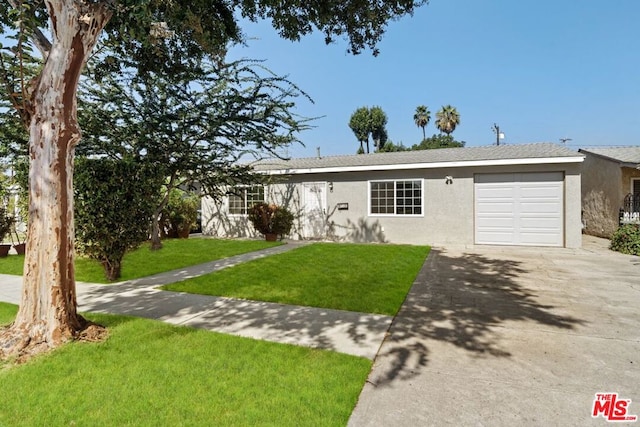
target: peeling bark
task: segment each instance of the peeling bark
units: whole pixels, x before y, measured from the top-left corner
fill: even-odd
[[[0,334],[0,356],[6,357],[46,350],[76,337],[86,328],[87,323],[77,312],[74,263],[73,192],[73,170],[74,150],[82,135],[77,122],[77,107],[76,94],[81,72],[104,27],[112,15],[105,2],[50,0],[46,2],[51,22],[53,41],[32,97],[33,110],[30,123],[29,220],[21,303],[15,322]]]

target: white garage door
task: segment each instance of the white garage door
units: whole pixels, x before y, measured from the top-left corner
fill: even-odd
[[[479,174],[475,175],[475,244],[527,245],[546,246],[563,246],[563,215],[564,207],[563,176],[562,172],[546,173]]]

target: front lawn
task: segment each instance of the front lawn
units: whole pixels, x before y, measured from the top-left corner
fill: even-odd
[[[203,276],[164,286],[163,289],[167,290],[281,303],[390,315],[396,314],[429,252],[429,247],[422,246],[345,244],[317,243],[288,252],[264,258]]]
[[[181,426],[235,426],[239,425],[326,426],[346,425],[371,366],[371,362],[365,359],[332,352],[254,340],[183,327],[177,327],[154,321],[121,316],[90,314],[88,318],[109,327],[110,337],[103,343],[72,343],[23,365],[0,369],[0,401],[0,426],[157,426],[164,425]],[[16,306],[0,303],[0,324],[6,324],[15,317]]]
[[[130,280],[194,265],[267,248],[282,244],[278,242],[267,242],[263,240],[226,240],[202,238],[192,238],[188,239],[169,239],[163,241],[163,248],[158,251],[151,251],[147,243],[136,250],[126,254],[123,260],[122,275],[120,281]],[[77,257],[76,262],[76,280],[81,282],[98,283],[108,283],[105,278],[103,268],[99,262],[87,258]],[[6,274],[23,275],[24,256],[11,255],[6,258],[0,258],[0,274]]]

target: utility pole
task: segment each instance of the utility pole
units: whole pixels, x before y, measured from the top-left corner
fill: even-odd
[[[500,144],[500,140],[505,138],[505,134],[504,133],[500,131],[500,127],[495,123],[494,124],[492,127],[492,129],[496,135],[496,145],[499,146]]]

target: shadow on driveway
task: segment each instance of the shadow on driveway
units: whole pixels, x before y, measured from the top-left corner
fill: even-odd
[[[472,353],[477,357],[511,357],[509,351],[502,347],[497,331],[509,322],[518,321],[534,322],[539,325],[566,330],[584,323],[579,319],[552,313],[554,306],[542,304],[536,301],[537,294],[517,282],[517,277],[531,273],[517,261],[499,259],[466,252],[460,256],[449,256],[441,250],[432,249],[429,257],[413,285],[398,315],[391,326],[390,333],[378,356],[379,369],[371,379],[371,383],[376,386],[390,385],[395,380],[409,380],[417,375],[429,362],[428,340],[435,340],[451,344]]]

